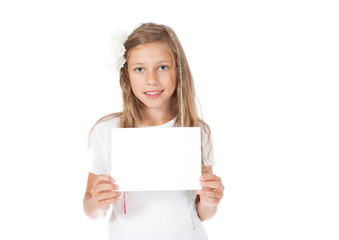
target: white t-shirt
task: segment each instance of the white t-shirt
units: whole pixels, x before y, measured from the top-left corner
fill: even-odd
[[[125,192],[126,214],[124,212],[124,201],[123,197],[113,204],[112,213],[109,222],[109,235],[110,239],[129,240],[134,239],[143,240],[156,239],[166,240],[181,239],[186,240],[195,239],[207,240],[207,235],[199,218],[196,211],[196,206],[193,207],[194,217],[192,219],[188,193],[190,194],[192,204],[194,205],[196,196],[196,191],[147,191],[141,192]],[[88,155],[90,163],[90,167],[89,171],[97,175],[103,174],[110,175],[110,165],[111,151],[113,155],[115,150],[111,150],[111,130],[109,129],[119,127],[121,118],[117,117],[100,123],[95,126],[93,131],[91,144],[88,150]],[[215,164],[212,144],[208,144],[207,135],[200,124],[201,130],[201,140],[203,148],[203,164],[207,166]],[[159,126],[141,126],[144,127],[173,127],[176,119],[172,119],[171,121]],[[195,229],[192,228],[195,224]]]

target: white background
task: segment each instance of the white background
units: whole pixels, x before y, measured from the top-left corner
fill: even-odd
[[[82,202],[87,180],[87,138],[90,128],[102,115],[122,110],[119,82],[107,67],[110,60],[109,36],[116,30],[131,30],[140,23],[152,21],[170,26],[175,30],[185,50],[193,75],[204,119],[212,129],[216,161],[215,173],[222,178],[226,189],[216,217],[204,223],[210,239],[339,239],[339,163],[339,93],[339,44],[339,9],[335,1],[302,1],[298,0],[272,1],[150,1],[13,1],[0,2],[0,95],[1,113],[0,136],[1,152],[0,197],[1,239],[107,239],[107,218],[99,221],[90,220],[83,213]]]

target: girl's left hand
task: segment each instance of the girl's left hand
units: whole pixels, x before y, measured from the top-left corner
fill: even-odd
[[[208,174],[210,175],[205,175],[200,178],[202,189],[197,191],[197,194],[200,195],[200,202],[202,205],[209,206],[217,206],[222,198],[223,198],[224,185],[222,183],[221,178],[213,174]]]

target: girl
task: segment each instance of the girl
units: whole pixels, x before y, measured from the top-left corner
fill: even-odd
[[[127,40],[122,41],[121,62],[117,63],[120,70],[120,82],[123,98],[123,111],[119,113],[109,114],[98,120],[91,130],[89,136],[89,156],[91,167],[88,177],[88,182],[83,204],[86,215],[92,218],[104,217],[112,204],[112,213],[109,222],[109,234],[111,239],[208,239],[201,222],[214,216],[223,194],[224,187],[220,178],[213,174],[212,167],[214,163],[209,126],[197,117],[193,79],[182,47],[175,33],[169,27],[152,23],[147,23],[138,27],[129,35]],[[110,176],[110,157],[114,152],[110,145],[110,128],[115,127],[201,127],[202,151],[202,177],[200,178],[202,189],[198,191],[171,191],[133,192],[123,193],[118,191],[119,187],[117,182]]]

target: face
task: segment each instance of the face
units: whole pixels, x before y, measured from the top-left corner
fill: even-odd
[[[170,48],[167,43],[159,42],[154,42],[136,46],[136,47],[131,50],[128,61],[128,71],[133,93],[141,102],[145,104],[148,110],[152,111],[156,110],[165,113],[169,112],[169,101],[176,88],[176,68],[174,60],[171,54]]]

